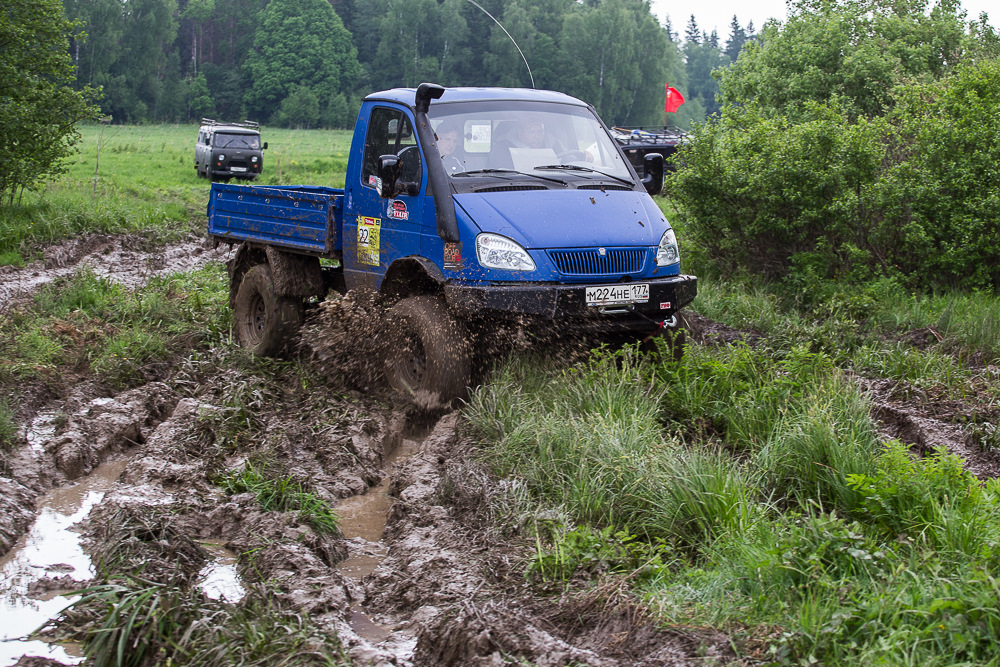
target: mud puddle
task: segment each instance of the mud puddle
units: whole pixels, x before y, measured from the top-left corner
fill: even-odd
[[[389,547],[383,540],[383,535],[394,500],[389,494],[393,470],[411,457],[420,449],[420,440],[404,438],[400,444],[387,454],[385,460],[384,475],[379,485],[370,489],[367,493],[347,498],[338,503],[336,510],[340,518],[339,524],[344,537],[348,542],[348,558],[337,565],[336,570],[340,573],[356,601],[351,605],[349,624],[352,630],[361,638],[373,644],[384,642],[392,635],[392,630],[376,622],[358,600],[363,599],[364,594],[361,587],[366,577],[373,574],[389,553]],[[416,639],[407,635],[406,640],[412,640],[414,647]]]
[[[60,612],[80,597],[62,594],[80,588],[94,576],[93,564],[81,545],[81,535],[74,529],[102,499],[124,470],[127,461],[123,459],[105,462],[90,475],[69,486],[53,489],[38,500],[38,516],[28,531],[0,561],[0,638],[0,667],[10,666],[26,655],[47,657],[68,664],[79,664],[82,660],[76,647],[49,644],[32,638],[32,633],[57,616]]]
[[[224,540],[199,540],[200,545],[208,552],[211,559],[200,571],[198,577],[198,586],[210,600],[223,600],[230,603],[237,603],[245,597],[246,591],[237,570],[238,555],[224,546]]]

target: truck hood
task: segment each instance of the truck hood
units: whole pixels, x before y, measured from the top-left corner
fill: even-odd
[[[669,226],[662,213],[646,193],[634,191],[568,190],[538,190],[483,193],[463,193],[454,195],[454,200],[481,231],[499,234],[513,239],[528,249],[545,249],[575,247],[654,246]]]

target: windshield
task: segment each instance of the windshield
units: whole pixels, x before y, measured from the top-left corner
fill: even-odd
[[[226,148],[260,149],[260,139],[258,135],[244,134],[234,134],[216,133],[214,143],[215,147]]]
[[[453,177],[471,173],[493,173],[497,170],[507,170],[531,174],[553,176],[556,171],[571,177],[598,178],[605,176],[633,182],[628,168],[608,134],[589,108],[564,104],[520,101],[490,101],[483,102],[441,103],[431,106],[429,114],[446,171]]]

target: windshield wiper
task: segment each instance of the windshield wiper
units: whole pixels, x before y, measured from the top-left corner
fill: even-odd
[[[625,184],[634,186],[636,184],[633,181],[597,170],[589,167],[571,164],[552,164],[550,165],[543,165],[532,167],[536,170],[558,170],[581,171],[598,174],[618,181]]]
[[[475,170],[453,173],[451,177],[468,176],[486,174],[504,174],[526,176],[557,183],[563,185],[567,185],[566,181],[559,179],[536,174],[527,173],[505,168],[485,168]]]

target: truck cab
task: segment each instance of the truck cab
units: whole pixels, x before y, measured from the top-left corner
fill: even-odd
[[[263,167],[263,150],[267,148],[267,142],[261,143],[259,123],[249,121],[226,123],[203,117],[200,127],[195,149],[195,169],[199,177],[225,181],[234,178],[251,181],[259,177]]]
[[[640,178],[591,106],[562,93],[521,89],[445,88],[422,115],[416,89],[397,89],[368,95],[362,107],[352,147],[352,156],[363,156],[359,170],[348,169],[343,214],[343,262],[347,282],[383,290],[383,280],[398,280],[399,262],[418,257],[425,258],[450,305],[552,317],[583,317],[623,328],[655,328],[693,297],[693,277],[680,278],[679,253],[672,229],[648,193],[658,191],[662,181],[662,160],[650,159],[650,172]],[[458,135],[453,147],[440,140],[445,133]]]
[[[242,244],[229,268],[238,339],[256,352],[273,352],[300,321],[302,300],[323,297],[327,288],[372,290],[380,294],[388,311],[383,332],[386,380],[401,393],[438,395],[444,401],[463,395],[469,383],[476,350],[491,331],[508,326],[647,334],[674,323],[674,314],[694,299],[697,278],[682,274],[675,234],[651,196],[662,187],[663,161],[659,154],[647,156],[640,176],[591,105],[559,92],[500,88],[448,88],[425,83],[416,89],[394,89],[367,95],[362,105],[353,136],[344,190],[317,186],[270,187],[213,185],[209,206],[209,234],[217,241]],[[337,269],[321,268],[320,258],[337,259]]]

